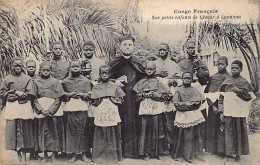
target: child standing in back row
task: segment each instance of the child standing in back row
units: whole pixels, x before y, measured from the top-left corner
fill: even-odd
[[[121,120],[118,111],[118,105],[122,103],[122,97],[126,95],[121,88],[116,84],[110,80],[110,66],[106,65],[102,65],[99,70],[99,73],[101,81],[93,87],[91,94],[91,98],[93,102],[92,105],[96,106],[93,110],[95,118],[94,120],[95,126],[95,130],[93,144],[92,161],[99,163],[115,163],[123,159],[122,155],[121,140],[121,130],[120,124]]]
[[[211,98],[207,98],[207,100],[209,107],[208,112],[208,116],[206,120],[206,137],[205,142],[206,146],[205,147],[205,151],[210,153],[213,154],[219,153],[218,151],[221,145],[218,144],[221,143],[221,142],[223,138],[223,134],[220,129],[220,122],[221,124],[220,117],[219,119],[220,114],[218,110],[218,98],[219,94],[217,93],[220,86],[226,79],[231,77],[231,73],[227,72],[226,68],[228,65],[228,61],[227,57],[223,56],[222,56],[218,58],[217,63],[218,72],[212,75],[205,89],[205,93],[209,93],[208,97],[213,97]]]

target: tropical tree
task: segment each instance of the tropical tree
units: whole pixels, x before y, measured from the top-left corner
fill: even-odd
[[[249,73],[252,87],[256,93],[259,88],[259,83],[260,63],[260,55],[258,42],[257,38],[259,37],[259,33],[256,33],[256,25],[252,23],[246,24],[233,24],[229,22],[220,22],[208,21],[199,24],[198,29],[198,51],[201,51],[202,46],[206,47],[210,47],[214,46],[223,48],[224,49],[233,51],[240,50],[246,62]]]
[[[65,59],[81,58],[82,44],[87,40],[93,40],[96,46],[96,55],[100,58],[108,60],[115,54],[117,47],[117,40],[118,36],[127,33],[131,33],[133,30],[132,22],[138,22],[138,6],[137,8],[138,2],[134,0],[126,0],[122,3],[118,3],[122,6],[119,9],[115,10],[115,5],[107,4],[102,1],[97,1],[63,0],[54,1],[48,0],[44,1],[38,0],[28,0],[18,8],[7,2],[0,2],[0,60],[1,78],[10,73],[10,69],[9,66],[11,58],[15,56],[20,56],[24,57],[28,56],[32,56],[38,60],[42,59],[44,55],[50,52],[50,46],[53,41],[60,41],[63,43],[65,52]]]

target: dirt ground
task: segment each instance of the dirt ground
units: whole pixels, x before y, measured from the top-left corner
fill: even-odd
[[[250,155],[241,157],[241,164],[244,165],[260,165],[260,133],[255,133],[257,134],[250,134],[249,136],[250,150]],[[11,165],[16,164],[17,156],[15,151],[9,151],[5,150],[4,137],[5,119],[4,121],[1,114],[0,121],[0,141],[0,157],[1,159],[0,164],[3,165],[9,164]],[[170,156],[164,156],[162,160],[151,159],[148,161],[146,161],[138,159],[123,159],[125,160],[119,162],[118,165],[127,165],[131,164],[136,165],[142,164],[143,165],[175,165],[179,164],[181,165],[190,164],[190,163],[174,161]],[[211,165],[223,165],[225,160],[221,157],[216,155],[210,155],[206,153],[205,154],[205,162],[203,162],[197,161],[192,164]],[[54,164],[60,165],[69,164],[67,162],[69,158],[58,158],[56,162]],[[72,165],[86,165],[86,164],[90,165],[97,164],[92,162],[90,163],[85,163],[79,159]],[[33,160],[32,161],[28,161],[25,163],[29,165],[40,164],[40,160]],[[228,162],[229,165],[234,165],[238,164],[238,163],[232,160],[233,161]],[[49,162],[45,163],[47,164],[47,165],[52,163]],[[44,156],[41,153],[40,156]]]

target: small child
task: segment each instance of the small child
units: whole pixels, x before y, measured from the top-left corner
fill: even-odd
[[[199,90],[191,86],[191,84],[193,77],[193,72],[185,71],[182,76],[183,81],[183,85],[177,88],[174,94],[173,99],[176,109],[176,114],[174,124],[175,128],[175,133],[171,155],[176,161],[183,161],[183,157],[187,162],[192,163],[194,158],[197,158],[204,161],[203,148],[202,124],[205,120],[201,112],[201,111],[205,109],[203,104],[205,100],[204,96],[199,92]]]
[[[37,78],[36,73],[35,75],[36,69],[36,62],[34,60],[30,59],[28,61],[27,59],[25,66],[26,64],[26,67],[27,75],[31,77],[33,80]]]
[[[82,153],[82,158],[84,162],[91,162],[86,156],[86,152],[90,152],[89,140],[88,133],[89,129],[88,124],[88,118],[89,102],[91,87],[91,83],[89,79],[80,74],[81,72],[81,66],[79,60],[72,60],[70,63],[70,75],[62,81],[62,85],[65,92],[64,103],[65,107],[64,112],[65,110],[64,116],[66,121],[65,125],[66,135],[66,153],[72,153],[72,157],[69,161],[69,163],[74,163],[76,160],[76,153]]]
[[[123,159],[122,155],[121,140],[121,135],[120,124],[121,120],[118,111],[117,105],[122,104],[122,97],[126,95],[121,88],[117,85],[114,82],[110,81],[110,66],[106,65],[101,65],[99,72],[101,82],[94,86],[91,94],[91,98],[93,101],[92,105],[97,106],[93,109],[95,120],[94,118],[95,129],[93,143],[92,161],[99,163],[115,163]]]
[[[219,153],[219,143],[221,143],[222,137],[223,139],[222,133],[220,130],[220,124],[221,122],[219,116],[220,114],[218,110],[218,99],[217,101],[219,94],[217,93],[218,89],[225,79],[232,77],[231,76],[231,74],[227,72],[226,68],[228,65],[228,61],[227,57],[223,56],[222,56],[218,58],[217,63],[218,72],[211,76],[209,81],[205,89],[205,93],[210,93],[206,96],[208,96],[207,100],[209,107],[208,112],[208,116],[206,120],[206,137],[205,142],[206,146],[205,147],[205,151],[210,153],[212,154]]]
[[[33,112],[31,104],[31,100],[35,97],[35,92],[32,80],[29,76],[23,73],[23,61],[20,57],[16,57],[12,59],[12,74],[4,78],[1,87],[1,97],[3,100],[3,105],[5,105],[5,115],[6,121],[5,138],[6,150],[13,150],[17,151],[18,157],[18,162],[26,162],[26,150],[34,148],[33,129],[32,119],[34,118]]]
[[[231,70],[232,76],[224,81],[219,88],[219,92],[225,92],[220,96],[218,104],[220,113],[220,118],[223,123],[224,130],[224,134],[223,151],[226,157],[225,161],[229,161],[229,157],[236,156],[236,161],[240,162],[240,155],[249,155],[249,143],[248,139],[247,130],[246,117],[248,116],[253,94],[252,92],[252,88],[248,81],[239,74],[242,72],[243,66],[242,62],[238,60],[234,60],[231,65]]]
[[[140,137],[138,141],[139,151],[139,155],[143,157],[144,160],[148,160],[152,157],[161,160],[160,154],[161,156],[164,152],[164,143],[166,139],[166,131],[165,124],[166,120],[164,114],[165,107],[163,102],[171,100],[172,96],[169,90],[167,90],[163,84],[159,82],[159,80],[155,77],[156,67],[155,63],[151,61],[147,61],[145,69],[146,77],[142,79],[137,82],[133,89],[137,94],[137,100],[141,101],[139,110],[139,114],[141,121]]]
[[[40,63],[40,76],[35,80],[34,80],[37,91],[36,90],[37,95],[37,99],[34,103],[35,108],[37,113],[36,118],[39,118],[38,129],[38,152],[44,151],[44,157],[41,163],[46,163],[48,160],[48,152],[53,152],[51,159],[52,163],[54,161],[58,152],[64,151],[65,147],[64,148],[65,143],[63,117],[62,119],[63,112],[60,107],[61,103],[61,98],[64,94],[63,89],[58,79],[53,78],[51,75],[51,63],[47,62]]]

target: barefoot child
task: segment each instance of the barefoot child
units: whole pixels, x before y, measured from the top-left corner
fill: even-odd
[[[219,99],[219,104],[220,118],[223,123],[224,129],[224,134],[223,151],[226,157],[226,161],[228,161],[230,157],[235,156],[237,161],[240,162],[240,155],[249,155],[249,145],[247,131],[246,117],[248,117],[250,107],[253,95],[251,86],[246,79],[243,78],[240,74],[243,68],[242,62],[238,60],[234,60],[231,65],[231,69],[232,77],[227,79],[223,82],[219,88],[219,92],[224,92]]]
[[[69,163],[74,163],[76,160],[76,154],[78,153],[82,154],[82,159],[86,162],[91,162],[86,156],[86,152],[90,151],[88,132],[89,131],[88,126],[88,118],[89,102],[91,87],[91,83],[89,79],[80,74],[81,72],[81,66],[79,60],[72,60],[70,64],[70,75],[62,81],[62,85],[65,92],[64,102],[64,111],[65,111],[64,115],[67,121],[65,126],[66,134],[66,153],[72,153],[72,157],[69,161]]]
[[[65,95],[63,89],[58,79],[53,78],[50,74],[51,74],[51,63],[47,62],[43,62],[40,66],[40,76],[34,81],[37,91],[37,99],[40,104],[34,103],[37,108],[37,113],[36,118],[39,118],[38,129],[38,135],[39,143],[38,141],[39,152],[44,151],[44,157],[41,163],[46,163],[48,160],[48,152],[52,152],[51,161],[54,161],[58,152],[65,150],[64,143],[64,128],[62,116],[64,111],[60,108],[61,102],[61,96]]]
[[[31,101],[35,96],[35,92],[33,84],[31,78],[23,73],[23,61],[20,57],[16,57],[12,59],[12,74],[4,78],[1,87],[1,97],[5,106],[6,129],[5,130],[5,144],[6,150],[13,150],[17,151],[18,157],[18,162],[26,162],[26,150],[34,148],[33,129],[32,120],[34,118],[32,109],[31,105]]]
[[[39,119],[35,118],[33,120],[33,135],[35,147],[34,148],[30,150],[30,155],[29,160],[36,159],[34,160],[38,160],[39,157],[38,152],[34,152],[39,149],[37,149],[38,143],[38,137],[37,132],[39,131],[35,130],[39,127],[37,126],[38,124],[38,120]],[[31,78],[33,82],[37,77],[36,73],[35,75],[36,69],[36,62],[34,60],[30,59],[26,61],[25,66],[26,64],[26,69],[27,75],[31,77]]]
[[[205,93],[208,93],[208,97],[207,100],[209,107],[208,112],[208,116],[206,120],[206,143],[205,141],[206,146],[205,151],[214,154],[219,152],[217,151],[219,147],[217,147],[219,142],[221,142],[223,135],[222,137],[222,133],[220,130],[220,124],[221,122],[219,116],[220,114],[218,110],[218,100],[217,100],[219,95],[218,93],[218,89],[225,79],[230,78],[231,74],[227,72],[226,68],[228,65],[228,61],[227,57],[223,56],[222,56],[218,58],[217,63],[218,72],[212,75],[205,89]]]
[[[199,91],[199,90],[191,86],[191,81],[192,83],[193,76],[192,72],[187,71],[182,74],[183,85],[177,88],[174,94],[173,99],[176,109],[176,114],[174,124],[175,128],[175,134],[173,142],[173,147],[171,152],[171,156],[178,161],[182,161],[184,158],[187,162],[192,163],[194,158],[199,158],[197,159],[203,160],[203,141],[201,129],[202,124],[205,120],[200,110],[205,110],[203,103],[205,102],[205,98],[203,96]]]
[[[138,141],[139,151],[139,155],[143,157],[144,160],[148,160],[151,158],[161,159],[160,155],[164,154],[164,142],[166,138],[166,131],[165,124],[166,120],[164,114],[164,101],[169,101],[172,97],[170,91],[166,89],[164,85],[155,77],[156,67],[155,63],[151,61],[148,61],[145,68],[146,77],[142,79],[137,82],[133,89],[137,93],[137,97],[140,102],[141,100],[139,111],[139,115],[141,122],[140,137]]]
[[[126,95],[121,88],[113,82],[109,80],[110,78],[110,67],[107,65],[102,65],[99,72],[100,76],[101,82],[94,86],[91,94],[91,98],[93,101],[92,105],[97,106],[93,110],[95,118],[94,120],[95,126],[95,130],[93,144],[92,161],[99,163],[115,163],[123,159],[122,156],[120,123],[121,121],[118,111],[118,105],[122,103],[122,97]]]

